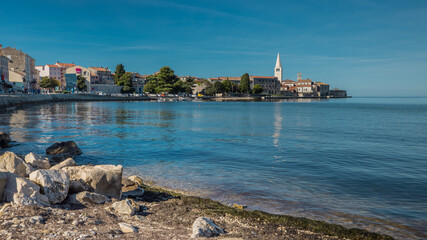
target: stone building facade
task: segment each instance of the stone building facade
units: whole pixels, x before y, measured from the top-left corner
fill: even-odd
[[[23,87],[23,91],[31,91],[36,90],[37,82],[37,75],[38,73],[35,68],[35,60],[26,53],[22,52],[22,50],[18,50],[10,47],[5,47],[7,48],[2,49],[2,55],[10,59],[13,62],[9,62],[9,76],[11,72],[13,72],[23,76],[22,83]],[[12,83],[11,79],[10,80]]]

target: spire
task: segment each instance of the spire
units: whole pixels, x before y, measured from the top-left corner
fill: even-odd
[[[280,57],[280,53],[278,52],[276,63],[275,69],[276,68],[282,68],[281,63]]]

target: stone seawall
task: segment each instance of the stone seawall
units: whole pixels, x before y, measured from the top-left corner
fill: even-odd
[[[28,104],[35,104],[55,102],[76,101],[140,101],[151,100],[151,97],[124,97],[104,96],[89,94],[52,94],[48,95],[44,94],[42,95],[18,95],[4,96],[0,96],[0,109],[3,109],[11,107],[22,106]]]

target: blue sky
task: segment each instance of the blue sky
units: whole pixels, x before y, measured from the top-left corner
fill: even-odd
[[[180,75],[188,75],[204,77],[239,76],[246,72],[252,75],[272,76],[277,54],[280,50],[285,78],[295,79],[298,72],[313,80],[329,83],[332,88],[347,89],[352,96],[427,96],[427,0],[390,0],[386,1],[348,0],[301,0],[295,1],[213,0],[163,0],[155,1],[135,0],[113,1],[73,1],[57,0],[17,1],[3,1],[0,7],[0,44],[21,49],[35,58],[37,65],[51,64],[57,62],[72,62],[84,66],[108,66],[114,69],[117,63],[123,63],[127,71],[137,71],[143,74],[153,73],[163,66],[170,66]]]

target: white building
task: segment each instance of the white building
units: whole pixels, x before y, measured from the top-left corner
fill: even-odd
[[[278,80],[279,81],[281,82],[283,78],[283,69],[281,63],[280,57],[280,53],[279,52],[277,56],[276,65],[274,71],[274,75]]]

